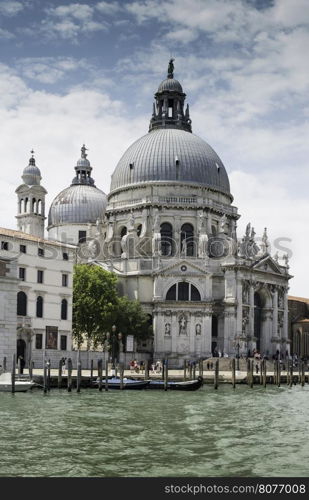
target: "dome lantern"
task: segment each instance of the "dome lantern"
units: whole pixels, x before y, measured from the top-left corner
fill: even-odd
[[[161,82],[155,95],[155,102],[153,106],[153,112],[149,128],[149,132],[154,129],[163,128],[174,128],[192,132],[191,121],[189,114],[189,109],[188,104],[185,112],[184,109],[184,104],[186,96],[179,81],[174,78],[174,59],[170,59],[168,69],[167,78]]]

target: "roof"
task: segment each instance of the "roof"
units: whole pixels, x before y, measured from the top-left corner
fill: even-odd
[[[294,296],[288,296],[288,300],[290,301],[294,301],[301,302],[309,304],[309,298],[298,297]]]
[[[173,182],[205,186],[230,195],[230,188],[228,176],[221,160],[214,150],[203,140],[197,136],[187,131],[174,128],[159,129],[153,130],[136,141],[129,147],[120,160],[112,176],[111,185],[111,191],[124,187],[151,182]]]
[[[14,238],[18,238],[23,240],[35,242],[44,244],[45,245],[57,246],[70,248],[74,249],[77,247],[74,245],[46,239],[35,236],[29,234],[24,232],[0,227],[0,236],[5,236]]]

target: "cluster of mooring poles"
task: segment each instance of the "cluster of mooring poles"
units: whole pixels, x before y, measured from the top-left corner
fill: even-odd
[[[254,367],[257,365],[256,360],[247,359],[247,374],[245,381],[251,388],[258,384],[266,387],[267,383],[280,387],[281,383],[284,382],[290,387],[298,383],[304,386],[306,381],[306,370],[308,373],[308,364],[304,361],[300,361],[296,371],[292,360],[286,360],[284,367],[285,375],[282,374],[282,367],[279,360],[274,361],[273,368],[273,372],[267,373],[267,361],[263,359],[258,365],[258,370],[254,374]],[[71,358],[67,358],[67,374],[63,373],[63,360],[59,360],[58,377],[57,384],[58,388],[63,388],[62,381],[65,375],[67,379],[67,391],[71,393],[73,386],[73,363]],[[199,376],[203,378],[203,359],[196,362],[189,362],[185,360],[183,370],[183,381],[196,379],[197,371]],[[97,383],[99,391],[103,390],[108,391],[109,367],[109,362],[105,361],[104,374],[103,376],[103,358],[97,360]],[[51,360],[44,360],[43,367],[43,383],[42,385],[44,393],[49,392],[51,387]],[[16,365],[16,354],[13,355],[11,377],[12,393],[15,393],[16,369],[19,377],[23,371],[20,358]],[[82,384],[82,365],[79,350],[77,354],[76,371],[76,391],[80,392]],[[164,390],[168,389],[169,362],[168,358],[164,358],[162,365],[162,371],[160,375],[164,383]],[[123,363],[113,363],[115,377],[119,372],[120,384],[120,389],[124,389],[124,367]],[[219,358],[215,360],[213,368],[213,383],[214,389],[218,389],[219,385]],[[236,374],[237,370],[237,360],[231,358],[231,385],[235,390],[237,378]],[[91,360],[90,371],[90,377],[83,386],[92,386],[94,377],[94,360]],[[149,379],[149,361],[145,360],[144,377],[145,381]],[[33,379],[33,372],[34,364],[32,360],[29,360],[29,378]],[[7,358],[3,357],[3,372],[7,371]],[[309,384],[309,374],[307,374],[307,381]]]
[[[254,365],[256,365],[256,360],[247,359],[247,374],[246,379],[247,385],[253,388],[254,383],[265,386],[266,388],[267,382],[273,385],[277,385],[279,387],[284,380],[290,388],[298,383],[304,386],[306,381],[306,372],[308,369],[308,364],[304,361],[300,361],[298,364],[298,373],[294,373],[293,368],[293,361],[289,360],[285,362],[286,375],[282,375],[282,367],[279,360],[274,361],[273,370],[273,374],[267,374],[267,362],[264,358],[258,365],[258,370],[256,374],[254,374]],[[216,359],[214,366],[214,377],[213,381],[214,389],[218,389],[219,383],[219,359]],[[235,388],[236,384],[236,363],[235,358],[231,358],[231,376],[232,388]],[[309,374],[307,378],[309,384]]]

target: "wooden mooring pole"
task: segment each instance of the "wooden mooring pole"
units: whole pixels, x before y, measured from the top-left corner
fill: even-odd
[[[50,391],[51,381],[51,364],[50,359],[48,359],[47,366],[47,390]]]
[[[78,394],[80,391],[82,376],[82,367],[80,357],[80,351],[78,351],[77,360],[77,384],[76,386]]]
[[[196,361],[192,362],[194,363],[193,366],[193,378],[195,381],[196,377]]]
[[[280,387],[281,383],[281,369],[280,360],[277,360],[277,386]]]
[[[199,362],[199,376],[203,378],[203,359],[200,359]]]
[[[46,359],[44,359],[43,374],[43,390],[45,394],[47,391],[47,363]]]
[[[302,361],[301,366],[301,382],[302,388],[305,384],[305,363],[306,362]]]
[[[219,381],[219,359],[216,359],[215,363],[214,372],[214,389],[216,390],[218,389]]]
[[[7,359],[5,356],[3,359],[3,372],[6,372],[7,368]]]
[[[250,369],[250,387],[253,388],[254,380],[254,360],[255,359],[251,360]]]
[[[124,380],[123,382],[124,376],[124,366],[122,362],[121,364],[119,364],[120,381],[120,390],[123,390],[124,388]]]
[[[98,385],[99,391],[102,391],[102,367],[103,361],[102,359],[98,359],[98,373],[99,383]]]
[[[105,365],[105,391],[108,391],[108,360],[106,360]]]
[[[167,391],[168,385],[168,359],[167,357],[164,361],[164,390]]]
[[[289,386],[292,387],[293,383],[293,360],[291,360],[290,363],[290,367],[289,382]]]
[[[67,384],[67,388],[68,392],[71,392],[72,388],[72,359],[70,358],[69,357],[67,363],[68,367]]]
[[[263,385],[265,389],[267,385],[267,361],[265,358],[263,361]]]
[[[14,393],[15,393],[15,383],[16,365],[16,356],[14,353],[12,361],[11,383],[11,392]]]
[[[149,379],[149,361],[147,358],[145,361],[145,366],[144,379],[147,380]]]
[[[18,367],[18,375],[21,375],[21,358],[19,357],[17,361]]]
[[[187,361],[185,358],[184,363],[184,378],[183,376],[184,381],[186,381],[187,369]]]
[[[236,383],[236,377],[235,366],[236,368],[235,358],[232,358],[231,362],[232,378],[232,388],[235,389]]]
[[[63,360],[61,360],[63,359],[59,360],[58,371],[58,388],[59,390],[62,386],[62,374]]]
[[[91,385],[93,378],[93,359],[91,359],[90,370],[90,385]]]
[[[29,377],[31,381],[33,377],[33,368],[34,364],[32,360],[31,361],[31,357],[29,361],[29,367],[28,369],[29,373]]]
[[[286,363],[286,384],[289,385],[289,376],[290,364],[290,360],[288,359]]]

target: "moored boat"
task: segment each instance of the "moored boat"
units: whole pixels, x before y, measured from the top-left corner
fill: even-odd
[[[197,379],[185,381],[169,380],[168,379],[167,386],[168,390],[172,390],[193,391],[199,389],[203,384],[203,378],[199,376]],[[151,380],[147,388],[152,389],[164,389],[164,381],[162,380]]]
[[[34,381],[28,378],[19,378],[17,375],[15,381],[15,386],[14,391],[17,392],[26,392],[32,388],[33,386],[37,385]],[[12,390],[12,374],[9,372],[5,372],[1,374],[0,375],[0,392],[11,392]]]
[[[124,377],[123,380],[123,389],[142,389],[146,388],[149,384],[149,380],[138,380]],[[108,389],[120,389],[121,384],[121,380],[120,377],[116,377],[114,376],[108,378]],[[99,384],[99,380],[97,378],[94,382],[95,386]],[[103,378],[102,381],[102,385],[105,386],[105,378]]]

